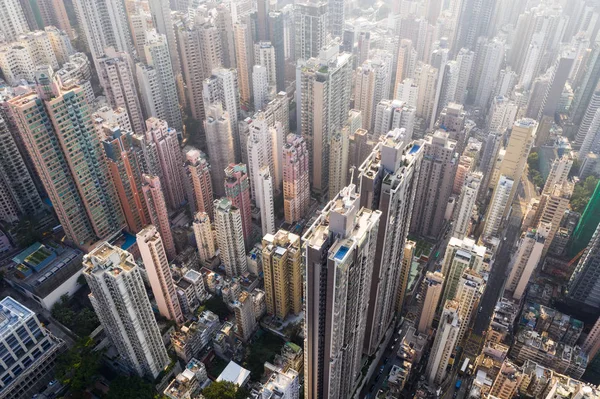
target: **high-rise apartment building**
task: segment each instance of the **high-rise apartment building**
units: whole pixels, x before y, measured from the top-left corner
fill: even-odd
[[[300,237],[284,230],[279,230],[274,234],[266,234],[262,240],[262,260],[265,284],[267,312],[278,317],[283,321],[289,313],[298,314],[302,311],[302,300],[303,266],[301,252]]]
[[[481,270],[486,251],[485,247],[476,244],[474,240],[467,238],[459,239],[453,236],[449,242],[444,257],[442,265],[442,273],[445,278],[445,285],[441,304],[445,304],[446,300],[451,300],[455,299],[460,280],[467,269],[471,269],[478,273]]]
[[[255,188],[258,195],[261,217],[261,226],[263,234],[273,234],[275,231],[275,216],[274,205],[273,180],[269,168],[265,166],[260,169],[257,183]]]
[[[234,69],[219,68],[214,70],[211,76],[204,81],[203,97],[204,107],[207,111],[211,104],[220,103],[224,111],[226,111],[230,121],[230,127],[233,138],[233,154],[237,162],[241,159],[241,151],[238,125],[238,121],[240,113],[240,89],[238,85],[238,72]],[[212,158],[210,162],[216,162]]]
[[[595,232],[584,253],[577,265],[570,279],[567,291],[567,297],[576,303],[597,313],[600,309],[600,279],[595,277],[600,269],[600,227],[597,227]]]
[[[476,57],[478,63],[475,67],[474,83],[477,90],[475,94],[475,104],[484,107],[488,106],[492,93],[505,59],[505,46],[504,42],[496,38],[489,41],[486,40],[478,44],[478,50],[481,54]]]
[[[256,321],[256,317],[254,311],[254,307],[253,300],[249,293],[243,290],[239,295],[236,301],[233,302],[233,307],[235,315],[236,329],[237,336],[244,342],[249,341],[256,329],[258,325]]]
[[[420,62],[415,71],[415,82],[418,89],[417,94],[417,100],[416,109],[417,115],[425,120],[425,126],[431,126],[432,121],[434,121],[436,111],[436,95],[438,84],[438,79],[439,73],[438,69],[428,64],[421,63]],[[406,95],[404,94],[404,98],[406,99]]]
[[[165,251],[169,260],[173,260],[176,255],[176,250],[170,224],[168,211],[160,178],[157,176],[144,174],[142,177],[142,190],[146,205],[150,218],[151,223],[156,227],[160,233],[164,244]]]
[[[590,360],[595,358],[595,357],[600,351],[600,316],[593,326],[585,340],[582,346],[582,350],[587,354]]]
[[[356,69],[354,83],[354,108],[362,112],[362,118],[363,128],[372,131],[375,121],[376,107],[382,99],[386,99],[389,95],[391,74],[390,65],[380,59],[368,60]]]
[[[388,133],[376,146],[358,170],[360,186],[360,203],[363,207],[381,212],[380,223],[372,272],[369,303],[366,328],[365,351],[370,354],[374,353],[385,334],[395,314],[396,300],[401,292],[405,291],[407,271],[402,269],[407,266],[409,274],[412,262],[403,263],[403,256],[412,214],[418,174],[424,149],[417,143],[406,140],[403,129],[397,129]]]
[[[414,77],[417,59],[417,53],[413,46],[413,42],[409,39],[402,39],[399,44],[396,63],[396,69],[395,80],[392,87],[392,93],[397,93],[398,86],[406,79],[410,79]]]
[[[101,132],[102,142],[112,181],[115,187],[128,230],[133,235],[150,223],[150,215],[144,197],[142,189],[143,182],[141,161],[135,151],[133,141],[133,133],[124,129],[117,123],[105,120],[97,113],[94,118],[94,123]],[[126,123],[130,120],[125,115]]]
[[[31,174],[27,166],[24,156],[19,150],[19,146],[17,143],[18,137],[12,135],[18,132],[11,132],[7,123],[0,114],[0,151],[1,155],[0,160],[0,197],[2,197],[2,201],[0,201],[0,220],[10,224],[18,221],[22,217],[35,215],[43,209],[42,201],[35,185],[34,178]]]
[[[488,129],[491,131],[503,132],[512,127],[514,123],[517,114],[518,108],[515,102],[509,100],[509,98],[504,96],[497,96],[492,99],[488,122]]]
[[[459,316],[459,304],[455,301],[447,301],[444,305],[431,351],[425,372],[426,379],[431,386],[439,386],[445,380],[449,363],[451,356],[455,349],[460,328],[462,322]]]
[[[453,237],[462,238],[466,236],[470,229],[470,226],[475,205],[481,182],[483,177],[483,174],[479,172],[473,172],[468,174],[461,189],[454,219],[454,224],[452,234]]]
[[[514,182],[507,204],[507,208],[503,211],[502,217],[506,215],[513,200],[518,186],[526,166],[528,157],[534,141],[538,124],[534,119],[523,118],[515,122],[513,126],[504,157],[500,165],[499,171],[494,174],[498,177],[491,182],[490,186],[495,187],[498,183],[498,178],[502,176]]]
[[[204,265],[216,256],[216,248],[215,241],[210,218],[207,212],[196,212],[193,224],[193,228],[200,260]]]
[[[313,57],[319,56],[319,53],[326,42],[326,31],[328,23],[327,2],[299,2],[294,5],[294,35],[295,41],[294,45],[295,53],[295,60],[307,60]]]
[[[438,130],[432,135],[426,136],[423,143],[423,159],[418,179],[413,216],[411,220],[411,232],[419,235],[433,237],[441,233],[446,205],[451,194],[454,177],[458,164],[458,160],[455,153],[456,141],[448,139],[448,132]]]
[[[341,132],[334,133],[330,140],[329,169],[329,192],[334,193],[339,192],[348,182],[348,175],[349,171],[348,166],[349,144],[349,129],[346,125]]]
[[[260,65],[254,65],[252,69],[252,75],[253,97],[254,109],[259,110],[264,109],[265,104],[268,103],[269,99],[270,88],[268,78],[267,70],[264,66]]]
[[[176,76],[181,74],[181,69],[179,61],[179,57],[171,12],[170,2],[166,2],[161,0],[149,0],[148,3],[149,8],[152,18],[153,26],[157,33],[165,37],[169,56],[173,72]]]
[[[444,283],[444,276],[439,272],[427,272],[424,278],[420,288],[419,308],[417,324],[417,331],[422,334],[429,334],[430,330],[431,330],[437,307],[441,296]]]
[[[565,180],[561,183],[556,184],[552,187],[545,186],[539,201],[538,207],[533,224],[534,226],[540,223],[545,223],[550,225],[550,229],[547,235],[542,256],[546,254],[557,232],[561,226],[561,222],[566,212],[569,208],[570,199],[573,193],[574,187],[573,183]]]
[[[155,117],[162,120],[166,120],[169,126],[180,132],[183,126],[182,117],[179,104],[174,69],[172,65],[169,50],[165,36],[152,31],[147,32],[147,39],[144,48],[147,65],[140,63],[136,64],[136,71],[138,82],[138,86],[142,99],[142,103],[146,117]]]
[[[373,267],[379,224],[380,212],[363,208],[359,210],[359,198],[352,185],[345,188],[327,204],[315,222],[302,237],[306,261],[304,302],[305,306],[305,338],[304,351],[305,397],[318,399],[331,398],[342,399],[350,396],[359,378],[368,304],[368,296],[371,272]],[[338,316],[326,318],[326,314]]]
[[[254,65],[254,51],[250,21],[246,22],[238,22],[233,25],[236,55],[237,73],[239,84],[239,91],[240,101],[247,105],[251,104],[253,90],[252,87],[252,69]]]
[[[524,294],[530,280],[543,254],[543,249],[545,246],[545,242],[548,238],[552,224],[540,223],[537,228],[530,228],[522,235],[518,245],[517,251],[513,260],[511,270],[505,287],[506,291],[511,292],[514,299],[521,300]]]
[[[148,297],[140,271],[131,254],[107,243],[103,243],[83,258],[84,275],[89,285],[91,292],[89,296],[95,311],[106,333],[110,338],[120,357],[135,373],[141,376],[146,375],[156,378],[170,362]]]
[[[184,316],[181,309],[166,253],[161,236],[156,227],[152,225],[149,225],[136,234],[138,247],[160,314],[166,318],[180,324],[184,322]]]
[[[283,184],[284,206],[284,214],[286,223],[292,224],[305,216],[309,206],[310,200],[309,171],[309,155],[305,140],[300,136],[293,134],[288,134],[286,143],[283,148]]]
[[[101,57],[105,54],[105,49],[111,47],[118,51],[125,52],[129,54],[133,54],[134,48],[129,25],[127,19],[127,13],[125,7],[125,2],[117,0],[74,0],[73,4],[77,18],[78,25],[81,29],[89,50],[95,63]]]
[[[345,23],[345,15],[344,13],[346,5],[343,0],[328,0],[327,3],[328,27],[328,31],[333,38],[339,37],[340,38],[342,37]]]
[[[208,162],[206,155],[197,149],[191,149],[185,153],[185,165],[191,185],[193,197],[187,199],[194,212],[204,212],[213,218],[213,188],[211,180],[211,167]]]
[[[252,237],[252,227],[250,195],[250,183],[247,168],[245,164],[230,164],[225,170],[225,178],[224,183],[225,191],[225,195],[239,211],[241,216],[244,241],[249,248]]]
[[[526,377],[517,366],[507,359],[505,359],[490,389],[490,395],[499,399],[510,399],[514,397],[520,387],[523,380]]]
[[[225,170],[229,164],[234,163],[235,157],[233,136],[231,126],[231,121],[228,112],[223,110],[221,103],[214,103],[207,110],[207,118],[204,122],[204,126],[206,134],[208,156],[211,164],[211,168],[212,186],[215,197],[219,197],[225,195],[223,182],[225,181]]]
[[[310,158],[312,190],[326,199],[329,185],[329,146],[330,138],[334,132],[341,130],[348,117],[351,93],[352,73],[352,55],[348,53],[339,53],[339,44],[334,42],[322,50],[318,58],[312,58],[304,63],[300,62],[297,68],[296,92],[298,129],[307,142]],[[332,197],[336,194],[331,192]]]
[[[461,323],[456,341],[457,345],[461,345],[464,336],[470,323],[471,316],[474,312],[474,310],[479,301],[480,296],[482,295],[485,283],[482,276],[472,269],[466,269],[463,273],[458,283],[454,300],[458,303],[458,313]]]
[[[247,270],[247,261],[245,251],[244,239],[242,223],[242,217],[239,209],[233,205],[231,201],[225,197],[214,201],[214,224],[216,232],[216,239],[220,254],[221,262],[224,264],[227,276],[232,277],[244,274]]]
[[[0,302],[0,339],[4,344],[6,352],[3,356],[3,368],[0,374],[0,398],[4,399],[13,398],[27,398],[35,396],[53,377],[53,373],[57,358],[66,348],[65,343],[60,339],[52,335],[40,322],[34,312],[9,296],[5,296]]]
[[[97,71],[101,86],[102,86],[109,105],[113,108],[123,107],[127,111],[133,131],[137,134],[142,134],[145,127],[140,102],[136,88],[131,68],[133,64],[129,55],[124,52],[117,52],[111,48],[106,48],[104,56],[98,58],[96,64],[99,68]]]
[[[397,128],[404,128],[407,138],[410,139],[413,133],[416,113],[416,108],[400,100],[390,100],[382,99],[376,106],[375,111],[374,126],[372,130],[373,136],[378,137],[387,134],[388,132]]]
[[[260,209],[263,199],[258,188],[261,169],[265,167],[269,170],[272,175],[275,171],[275,160],[278,156],[276,149],[276,144],[273,139],[277,139],[273,135],[264,114],[260,114],[250,123],[247,144],[248,171],[251,179],[252,197],[256,202],[256,204]]]
[[[31,92],[9,99],[8,105],[16,126],[37,172],[51,201],[67,237],[78,245],[85,246],[118,232],[123,227],[124,222],[116,191],[111,181],[98,134],[93,126],[89,106],[84,96],[84,92],[79,86],[59,87],[51,82],[48,74],[41,71],[37,75],[40,95]]]
[[[206,117],[206,112],[203,95],[204,80],[211,76],[213,69],[220,68],[223,54],[220,32],[217,26],[204,18],[199,17],[194,20],[183,20],[175,26],[175,32],[178,44],[183,78],[185,83],[186,97],[193,118],[203,121]]]
[[[498,232],[504,218],[505,210],[511,206],[511,192],[513,191],[513,187],[517,185],[513,180],[503,175],[499,179],[497,184],[494,190],[492,200],[488,208],[488,212],[486,218],[483,235],[485,237],[494,237]]]
[[[3,11],[0,17],[0,42],[4,41],[9,42],[14,40],[21,34],[30,30],[19,0],[2,0],[0,3],[0,7]]]
[[[161,171],[160,175],[168,204],[171,209],[177,209],[183,205],[186,201],[184,181],[183,160],[176,129],[169,125],[166,121],[153,117],[146,120],[146,140],[151,141],[155,144]]]

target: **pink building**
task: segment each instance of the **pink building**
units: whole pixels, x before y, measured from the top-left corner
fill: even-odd
[[[286,139],[286,143],[283,148],[283,185],[285,221],[291,224],[301,219],[306,213],[308,209],[310,201],[309,170],[309,155],[306,143],[302,137],[294,134],[289,134]]]
[[[170,269],[162,239],[155,226],[149,224],[141,231],[136,236],[139,249],[160,314],[168,319],[180,324],[185,321],[178,299],[177,293]]]
[[[151,221],[156,227],[161,234],[167,256],[169,259],[173,259],[176,255],[176,251],[173,238],[170,227],[169,217],[164,195],[161,186],[161,182],[158,176],[143,175],[143,184],[142,189]]]
[[[467,174],[471,171],[473,162],[473,158],[466,156],[461,156],[459,162],[454,180],[452,194],[460,194],[464,185]]]
[[[252,224],[251,213],[250,190],[246,164],[239,163],[241,164],[230,164],[225,170],[225,178],[224,185],[226,197],[230,200],[233,205],[239,209],[241,214],[244,239],[247,248],[251,246]]]
[[[176,130],[168,127],[167,122],[151,116],[146,122],[146,140],[154,142],[156,146],[158,159],[160,164],[162,184],[164,185],[165,195],[168,204],[171,209],[176,209],[185,203],[185,191],[183,171],[182,167],[183,163],[182,153],[180,148]]]
[[[197,149],[193,149],[186,152],[185,156],[186,160],[186,167],[193,197],[188,199],[194,208],[195,212],[204,212],[208,214],[211,220],[213,220],[213,192],[211,179],[210,168],[206,155]]]

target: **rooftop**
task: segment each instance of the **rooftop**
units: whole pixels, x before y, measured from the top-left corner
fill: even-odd
[[[34,312],[11,297],[7,296],[0,301],[0,337],[4,337],[7,333],[15,327],[22,324],[33,316]]]

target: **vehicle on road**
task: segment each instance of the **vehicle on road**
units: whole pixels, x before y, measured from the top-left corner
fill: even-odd
[[[463,381],[459,379],[456,383],[455,387],[457,390],[460,389],[462,382]]]

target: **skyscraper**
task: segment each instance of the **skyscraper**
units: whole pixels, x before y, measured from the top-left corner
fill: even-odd
[[[299,2],[294,5],[294,24],[295,30],[294,34],[295,40],[295,60],[307,60],[313,57],[317,57],[326,40],[326,31],[328,23],[327,2],[318,2],[314,3],[310,2]]]
[[[186,152],[185,156],[186,160],[186,167],[193,194],[192,198],[188,198],[188,201],[195,212],[206,212],[209,216],[213,217],[213,193],[211,179],[210,166],[205,154],[195,148]]]
[[[170,53],[165,36],[152,31],[147,32],[147,39],[144,48],[147,65],[141,63],[137,63],[136,70],[139,88],[141,95],[143,108],[147,117],[155,117],[162,120],[166,120],[169,126],[181,132],[183,126],[182,117],[179,104],[174,73],[174,69],[171,62]]]
[[[414,122],[416,114],[416,108],[407,104],[408,103],[398,100],[390,100],[382,99],[377,105],[375,110],[374,127],[372,131],[373,135],[377,137],[384,135],[388,132],[397,128],[404,128],[407,137],[409,140],[412,136],[414,128]]]
[[[204,265],[216,255],[216,247],[210,219],[207,212],[196,212],[193,224],[193,228],[200,260]]]
[[[256,317],[254,311],[253,299],[247,291],[243,291],[239,295],[236,301],[234,301],[232,307],[234,309],[237,333],[238,337],[244,342],[249,341],[257,327]]]
[[[474,172],[468,174],[462,187],[460,194],[454,219],[454,225],[452,233],[452,237],[462,238],[466,236],[469,229],[479,189],[483,174],[479,172]]]
[[[74,0],[73,4],[77,18],[78,25],[82,31],[95,64],[105,53],[105,49],[112,46],[115,50],[133,54],[134,48],[126,13],[124,1],[116,0]]]
[[[411,142],[406,139],[403,128],[388,133],[376,146],[359,169],[360,193],[360,205],[371,210],[378,210],[381,214],[372,272],[368,313],[367,317],[365,343],[365,353],[373,354],[384,336],[395,314],[396,299],[400,291],[404,291],[403,266],[410,268],[412,264],[403,265],[403,254],[413,209],[417,179],[424,149],[416,142]]]
[[[43,96],[30,92],[21,96],[15,97],[8,101],[8,105],[25,146],[37,172],[52,203],[67,237],[78,245],[85,246],[93,243],[100,239],[107,238],[121,229],[124,223],[116,192],[110,178],[98,135],[92,124],[89,106],[84,96],[84,92],[79,86],[59,87],[51,83],[48,75],[42,72],[38,72],[39,91]]]
[[[420,293],[418,319],[417,329],[419,333],[428,334],[431,328],[436,311],[442,292],[444,281],[444,276],[439,272],[427,272],[421,286]]]
[[[524,294],[531,277],[536,269],[539,262],[541,260],[544,247],[552,224],[540,223],[537,228],[531,228],[521,236],[506,285],[506,290],[512,293],[513,298],[520,301]]]
[[[1,41],[9,42],[14,40],[21,34],[29,31],[29,28],[19,0],[2,0],[0,3],[0,7],[3,11],[0,17],[0,33]]]
[[[22,217],[35,215],[43,209],[42,201],[26,163],[24,155],[20,153],[17,141],[18,137],[12,135],[19,133],[10,131],[7,123],[0,114],[0,151],[1,155],[0,160],[0,197],[4,197],[0,204],[0,220],[10,224],[18,221]]]
[[[164,36],[167,44],[169,57],[171,61],[172,69],[174,74],[177,75],[181,74],[181,68],[179,62],[179,58],[175,36],[173,21],[172,22],[171,13],[170,2],[159,0],[149,0],[148,4],[152,18],[154,28],[156,29],[157,33]]]
[[[116,190],[129,232],[135,234],[150,222],[150,218],[142,190],[142,166],[133,146],[133,135],[131,131],[122,130],[118,125],[103,120],[99,115],[95,114],[94,121],[97,129],[101,130],[102,143],[108,164],[111,178]]]
[[[511,179],[503,175],[499,179],[493,193],[493,197],[488,209],[483,235],[485,237],[494,237],[498,232],[505,214],[505,210],[511,206],[511,193],[515,185],[518,185]]]
[[[177,209],[183,205],[186,199],[185,194],[182,152],[180,148],[179,142],[175,128],[169,126],[166,121],[151,117],[146,122],[146,140],[151,141],[155,144],[161,171],[161,183],[163,184],[166,198],[170,209]]]
[[[570,199],[573,193],[574,187],[573,183],[564,180],[561,184],[555,184],[551,187],[544,187],[533,223],[534,226],[540,223],[547,223],[551,226],[547,235],[542,256],[546,254],[557,232],[561,226],[561,222],[565,213],[569,208]]]
[[[252,68],[254,65],[254,52],[250,22],[238,22],[234,24],[234,36],[236,53],[237,73],[239,81],[239,91],[240,101],[248,106],[251,103],[253,90],[252,87]]]
[[[265,284],[265,289],[267,308],[267,312],[278,317],[283,321],[289,313],[298,314],[302,311],[302,293],[303,275],[302,271],[303,265],[301,253],[300,237],[284,230],[279,230],[274,234],[266,234],[262,240],[262,260]]]
[[[142,134],[144,131],[144,124],[142,112],[131,68],[133,64],[128,54],[124,52],[117,52],[111,48],[106,48],[104,56],[97,59],[99,80],[109,104],[113,108],[121,107],[125,108],[130,119],[131,127],[136,134]]]
[[[245,164],[230,164],[225,170],[225,178],[224,182],[225,190],[225,195],[235,207],[239,209],[241,217],[244,241],[249,248],[252,237],[252,227],[250,195],[250,183],[247,168]]]
[[[285,222],[291,224],[301,219],[307,212],[310,200],[309,171],[309,155],[305,141],[302,137],[294,134],[288,134],[286,143],[283,148],[283,184],[284,208]]]
[[[221,103],[214,103],[207,110],[207,118],[204,122],[204,126],[206,134],[208,156],[211,163],[211,168],[212,186],[215,197],[219,197],[225,195],[223,183],[225,179],[225,170],[228,165],[235,162],[234,142],[231,127],[231,121],[228,112],[224,111]]]
[[[142,190],[146,204],[146,207],[149,213],[151,222],[160,233],[163,241],[166,254],[169,260],[173,260],[176,255],[176,250],[171,230],[168,211],[164,196],[160,178],[157,176],[143,174],[142,178],[143,182]]]
[[[355,72],[354,108],[362,112],[362,116],[363,128],[372,131],[375,122],[376,108],[380,101],[389,97],[391,73],[390,66],[384,60],[378,59],[365,61]]]
[[[426,136],[423,145],[423,159],[416,189],[415,206],[411,223],[411,232],[419,235],[433,237],[439,234],[443,223],[446,204],[451,193],[455,172],[458,165],[458,160],[455,154],[456,141],[449,139],[446,131],[437,130],[433,135]]]
[[[103,243],[83,258],[84,275],[89,285],[91,292],[89,296],[95,311],[105,331],[117,349],[118,354],[133,371],[140,376],[147,375],[155,378],[168,365],[170,361],[151,307],[140,271],[131,254],[107,243]]]
[[[160,314],[166,318],[180,324],[184,322],[184,316],[181,309],[165,250],[161,236],[156,227],[152,225],[148,225],[144,229],[137,233],[137,243],[141,256]]]
[[[327,3],[328,27],[328,31],[333,38],[342,38],[345,21],[344,14],[346,5],[344,0],[328,0]]]
[[[425,373],[428,383],[432,386],[439,386],[446,378],[449,361],[457,343],[458,336],[462,321],[459,316],[459,304],[455,301],[447,301],[444,305],[440,320],[427,365]]]
[[[273,234],[275,231],[275,214],[274,205],[273,182],[271,174],[268,167],[265,166],[260,169],[256,188],[260,201],[261,222],[262,234]]]
[[[442,273],[445,278],[445,285],[441,304],[447,303],[445,301],[455,299],[460,282],[465,270],[471,269],[478,273],[481,270],[486,251],[485,247],[476,244],[473,240],[468,238],[460,239],[452,237],[449,242],[443,260],[442,269]]]
[[[247,270],[247,261],[245,251],[242,221],[242,217],[238,208],[234,206],[230,200],[226,198],[222,198],[214,201],[214,213],[215,215],[214,224],[216,232],[217,243],[220,253],[221,262],[224,264],[227,276],[232,277],[244,274]]]
[[[298,128],[308,145],[309,154],[311,154],[311,175],[312,189],[322,197],[326,198],[329,185],[329,143],[333,133],[342,128],[348,116],[351,92],[352,72],[351,53],[339,53],[339,44],[334,42],[320,53],[319,59],[313,58],[304,63],[299,63],[297,68],[296,93]]]
[[[594,358],[600,351],[600,318],[598,318],[587,337],[582,346],[583,351],[588,354],[590,360]]]
[[[468,326],[469,326],[471,317],[482,293],[485,285],[483,277],[472,269],[466,269],[460,278],[456,291],[455,301],[458,302],[458,313],[461,323],[456,341],[457,345],[461,345],[463,338]]]
[[[256,202],[256,204],[260,209],[263,199],[258,188],[260,176],[259,175],[262,168],[266,167],[273,175],[275,171],[275,158],[278,154],[274,149],[275,144],[273,141],[272,132],[268,125],[268,121],[264,118],[264,114],[259,114],[257,118],[253,119],[249,127],[249,133],[247,143],[247,154],[249,174],[251,179],[252,197]]]
[[[329,398],[343,399],[351,395],[360,373],[362,351],[366,322],[371,271],[373,267],[380,212],[363,208],[359,210],[359,198],[352,185],[345,188],[327,204],[316,221],[303,236],[306,263],[304,300],[305,306],[305,334],[304,353],[305,391],[308,398],[320,399]],[[337,317],[325,317],[328,313]]]
[[[567,298],[586,309],[597,312],[600,310],[600,279],[595,278],[600,268],[600,227],[598,227],[595,232],[584,253],[577,265],[570,279],[567,291]]]

